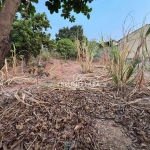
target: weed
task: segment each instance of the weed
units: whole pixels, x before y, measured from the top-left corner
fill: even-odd
[[[38,81],[39,83],[39,78],[45,75],[46,77],[50,76],[49,72],[45,71],[46,63],[37,62],[33,62],[28,68],[29,68],[28,71],[29,74],[33,74],[35,78],[36,76],[37,78],[37,86],[39,84]]]
[[[134,42],[133,45],[129,47],[130,39],[128,34],[124,39],[126,39],[121,43],[119,43],[118,47],[116,47],[114,46],[112,41],[110,39],[111,43],[111,65],[108,67],[107,67],[112,77],[115,84],[119,87],[124,87],[125,85],[132,84],[135,82],[138,87],[140,88],[144,82],[144,75],[145,65],[148,55],[147,45],[146,42],[146,38],[150,33],[150,27],[145,34],[144,29],[143,27],[142,27],[139,34],[140,35],[139,39],[139,43],[135,52],[133,56],[133,49]],[[132,52],[133,58],[132,56],[132,61],[130,62],[127,61],[129,56]]]
[[[12,57],[13,71],[13,75],[17,74],[16,73],[16,69],[17,61],[17,57],[15,44],[13,44],[13,50],[10,50],[11,54],[12,52]]]
[[[76,39],[77,47],[78,55],[78,59],[81,65],[82,71],[84,73],[88,73],[93,71],[93,64],[92,64],[94,56],[98,53],[99,49],[98,44],[94,40],[89,42],[88,45],[83,44],[82,47],[79,41],[77,40]]]
[[[44,61],[49,61],[51,58],[50,52],[47,50],[40,50],[40,53],[38,57],[37,57],[39,60],[39,62]]]

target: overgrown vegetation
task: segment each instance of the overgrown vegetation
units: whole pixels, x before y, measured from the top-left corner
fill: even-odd
[[[147,47],[146,38],[150,33],[150,29],[149,27],[148,31],[144,31],[143,26],[140,31],[138,39],[139,39],[139,44],[135,52],[134,53],[132,47],[134,46],[134,42],[131,48],[131,45],[129,48],[129,43],[130,39],[129,39],[128,35],[123,39],[125,40],[120,41],[119,45],[117,46],[114,45],[112,40],[110,38],[110,47],[111,53],[110,58],[111,58],[110,66],[107,67],[112,77],[114,82],[117,86],[123,88],[121,87],[135,83],[139,88],[144,82],[144,73],[146,66],[146,61],[148,60],[149,56],[149,55]],[[128,61],[129,55],[131,55],[131,52],[133,56],[132,57],[131,62]],[[105,49],[105,44],[102,44],[104,49]]]
[[[84,34],[83,27],[80,25],[75,25],[69,28],[67,27],[63,27],[62,29],[59,29],[58,34],[54,35],[56,36],[56,41],[58,41],[65,38],[69,39],[73,42],[75,42],[77,38],[80,42],[81,43],[82,43],[84,39]]]
[[[55,54],[60,57],[61,56],[62,56],[66,59],[71,58],[75,58],[77,57],[78,49],[78,44],[81,46],[79,46],[82,50],[84,46],[84,49],[86,44],[87,46],[87,38],[84,34],[84,33],[83,29],[81,25],[75,25],[69,28],[67,27],[63,27],[61,30],[60,28],[58,34],[54,35],[56,36],[57,47],[57,51],[55,51]]]
[[[131,63],[128,63],[127,60],[129,54],[129,50],[128,47],[120,48],[112,46],[114,45],[112,44],[111,49],[111,53],[112,55],[111,60],[111,64],[109,68],[108,66],[108,70],[109,70],[111,75],[113,79],[113,80],[117,86],[122,87],[126,85],[127,84],[133,83],[134,79],[131,79],[131,77],[135,72],[138,62],[137,60],[136,62],[136,60]]]
[[[82,44],[77,40],[76,43],[77,43],[78,55],[78,59],[81,65],[82,71],[82,72],[87,73],[88,73],[92,72],[93,68],[93,64],[92,66],[93,60],[95,55],[100,52],[100,50],[99,43],[98,43],[94,40],[88,41],[88,43],[86,38],[85,36],[84,41]]]
[[[64,38],[64,39],[59,40],[57,43],[57,50],[65,59],[72,58],[76,58],[77,56],[77,51],[75,43],[74,43],[69,39]]]
[[[105,42],[103,36],[100,43],[95,40],[88,41],[84,34],[82,26],[74,26],[70,28],[66,28],[60,29],[58,34],[56,34],[56,40],[50,40],[50,34],[47,34],[46,28],[50,28],[50,24],[45,14],[37,14],[33,16],[23,12],[21,18],[16,17],[11,30],[11,35],[12,49],[9,56],[5,61],[5,66],[0,72],[0,86],[2,90],[0,95],[3,99],[0,102],[1,121],[0,126],[0,148],[5,149],[43,149],[58,149],[62,150],[81,149],[109,149],[113,147],[112,149],[133,149],[122,140],[120,148],[114,148],[120,139],[115,137],[110,142],[105,134],[110,127],[110,131],[115,130],[113,126],[122,124],[134,142],[138,144],[137,148],[149,148],[150,131],[149,126],[150,121],[149,114],[149,101],[150,91],[149,84],[142,92],[137,91],[136,87],[140,88],[145,84],[144,75],[146,66],[146,62],[149,57],[149,52],[147,45],[146,39],[150,32],[150,27],[146,33],[142,27],[138,36],[139,43],[134,53],[131,45],[129,33],[115,45],[112,39]],[[51,13],[56,12],[63,6],[63,17],[74,21],[74,17],[69,14],[72,9],[77,13],[82,12],[89,18],[89,13],[91,10],[86,5],[83,1],[68,1],[53,0],[45,2]],[[23,88],[11,93],[4,90],[6,86],[12,84],[11,88],[20,82]],[[105,59],[106,53],[108,58],[103,63],[97,62],[94,69],[94,58],[97,54]],[[68,80],[70,73],[76,81],[69,81],[65,83],[63,87],[58,84],[58,80]],[[24,66],[24,60],[28,61],[31,55],[37,58],[31,59],[28,67],[25,73]],[[24,89],[24,85],[28,82],[27,86],[32,82],[39,87],[29,89]],[[51,50],[57,55],[60,60],[54,59],[51,62],[52,55]],[[77,58],[77,61],[61,61],[62,58],[66,59]],[[55,69],[59,70],[52,77],[51,74]],[[33,9],[32,5],[28,4],[29,10]],[[80,64],[82,73],[79,74],[79,66]],[[55,87],[45,87],[53,85],[56,81]],[[73,68],[76,62],[78,68]],[[44,77],[48,77],[48,81],[44,80]],[[22,1],[24,10],[25,1]],[[109,136],[114,136],[115,131],[113,134],[109,134]],[[43,83],[39,85],[39,79]],[[128,56],[132,53],[133,58]],[[62,78],[63,74],[67,79]],[[131,58],[131,62],[127,60]],[[11,64],[9,66],[8,59]],[[105,124],[109,126],[105,128]],[[61,6],[62,2],[65,5]]]
[[[40,53],[40,49],[43,47],[50,51],[55,47],[55,45],[54,41],[50,40],[50,34],[47,34],[46,32],[48,28],[51,28],[50,24],[45,13],[39,14],[39,13],[34,16],[30,16],[25,13],[23,13],[21,18],[16,17],[12,26],[11,31],[10,38],[11,42],[15,44],[16,49],[16,53],[19,53],[23,55],[27,63],[29,61],[30,55],[33,55],[35,57]],[[25,52],[26,51],[28,52]]]

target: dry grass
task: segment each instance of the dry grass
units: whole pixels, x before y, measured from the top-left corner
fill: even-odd
[[[32,78],[33,77],[26,76],[23,74],[17,73],[17,69],[18,69],[16,65],[15,68],[15,75],[14,72],[14,67],[11,69],[9,69],[8,65],[7,60],[5,60],[5,64],[1,71],[0,72],[0,86],[3,87],[8,86],[13,83],[22,84],[32,84],[36,83],[36,79]]]
[[[133,55],[133,51],[132,47],[133,47],[135,43],[134,42],[132,46],[128,44],[130,40],[127,35],[121,43],[119,43],[118,47],[114,46],[112,41],[110,40],[111,45],[110,50],[111,48],[111,59],[107,59],[105,62],[108,67],[107,67],[110,72],[110,76],[111,75],[113,79],[115,84],[120,88],[122,88],[128,85],[135,83],[138,88],[141,88],[145,83],[144,79],[145,69],[146,68],[145,64],[148,57],[149,57],[147,48],[146,37],[149,35],[148,30],[145,35],[143,29],[143,27],[140,32],[139,43],[131,62],[128,62],[129,55],[132,53]],[[105,51],[105,47],[104,45],[104,49]],[[104,56],[103,59],[105,58]],[[145,51],[146,49],[146,53]]]
[[[80,42],[78,40],[76,41],[77,45],[78,57],[78,61],[80,62],[82,71],[84,73],[88,73],[92,72],[94,68],[93,67],[93,63],[92,65],[93,59],[93,58],[90,54],[88,50],[88,47],[86,46],[81,46]]]

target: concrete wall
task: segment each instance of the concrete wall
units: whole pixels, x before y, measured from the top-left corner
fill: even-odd
[[[124,45],[129,48],[127,49],[132,51],[131,52],[128,57],[129,58],[133,58],[136,52],[138,47],[140,44],[141,38],[140,40],[140,35],[143,30],[143,34],[145,35],[150,26],[149,24],[147,25],[144,26],[144,27],[137,30],[128,35],[127,37],[120,40],[119,42],[119,46],[122,47]],[[150,52],[150,34],[149,36],[147,36],[146,40],[148,51],[149,49],[149,54]],[[140,50],[140,56],[142,56],[142,47]],[[143,47],[144,51],[146,51],[146,49],[147,48]]]

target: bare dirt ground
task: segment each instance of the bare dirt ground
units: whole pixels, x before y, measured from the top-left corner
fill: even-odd
[[[49,73],[51,75],[47,77],[46,76],[38,77],[38,82],[37,84],[37,79],[36,75],[30,74],[28,72],[29,69],[28,68],[24,68],[24,72],[22,75],[21,71],[21,67],[17,67],[17,68],[16,79],[12,79],[16,77],[9,77],[13,80],[12,81],[11,84],[8,85],[3,87],[6,92],[8,91],[11,92],[21,89],[24,89],[30,87],[34,87],[42,85],[47,83],[48,86],[48,83],[58,83],[62,81],[66,82],[67,81],[72,81],[74,77],[74,74],[81,74],[81,68],[79,62],[70,60],[69,62],[69,59],[66,63],[64,60],[54,59],[49,60],[51,61],[46,62],[46,66],[44,70],[44,71]],[[21,80],[21,78],[19,80],[17,77],[21,77],[26,79],[27,78],[29,79],[27,80]]]
[[[80,64],[76,61],[72,61],[70,60],[66,62],[62,60],[53,59],[47,62],[45,71],[51,75],[47,77],[45,76],[39,77],[37,83],[37,77],[31,74],[28,74],[28,69],[24,69],[25,73],[21,74],[21,70],[18,66],[18,71],[16,78],[12,76],[7,83],[8,85],[3,85],[0,92],[0,149],[4,150],[8,149],[17,150],[150,150],[150,93],[149,86],[144,86],[140,91],[133,86],[128,87],[123,90],[117,90],[115,86],[113,85],[106,69],[98,63],[93,64],[94,68],[93,72],[89,74],[82,74]],[[63,82],[67,83],[67,81],[71,81],[74,83],[80,83],[78,87],[67,86],[70,84],[66,84],[62,86],[57,84]],[[149,76],[147,73],[147,84],[149,81]],[[94,82],[94,87],[90,84]]]

